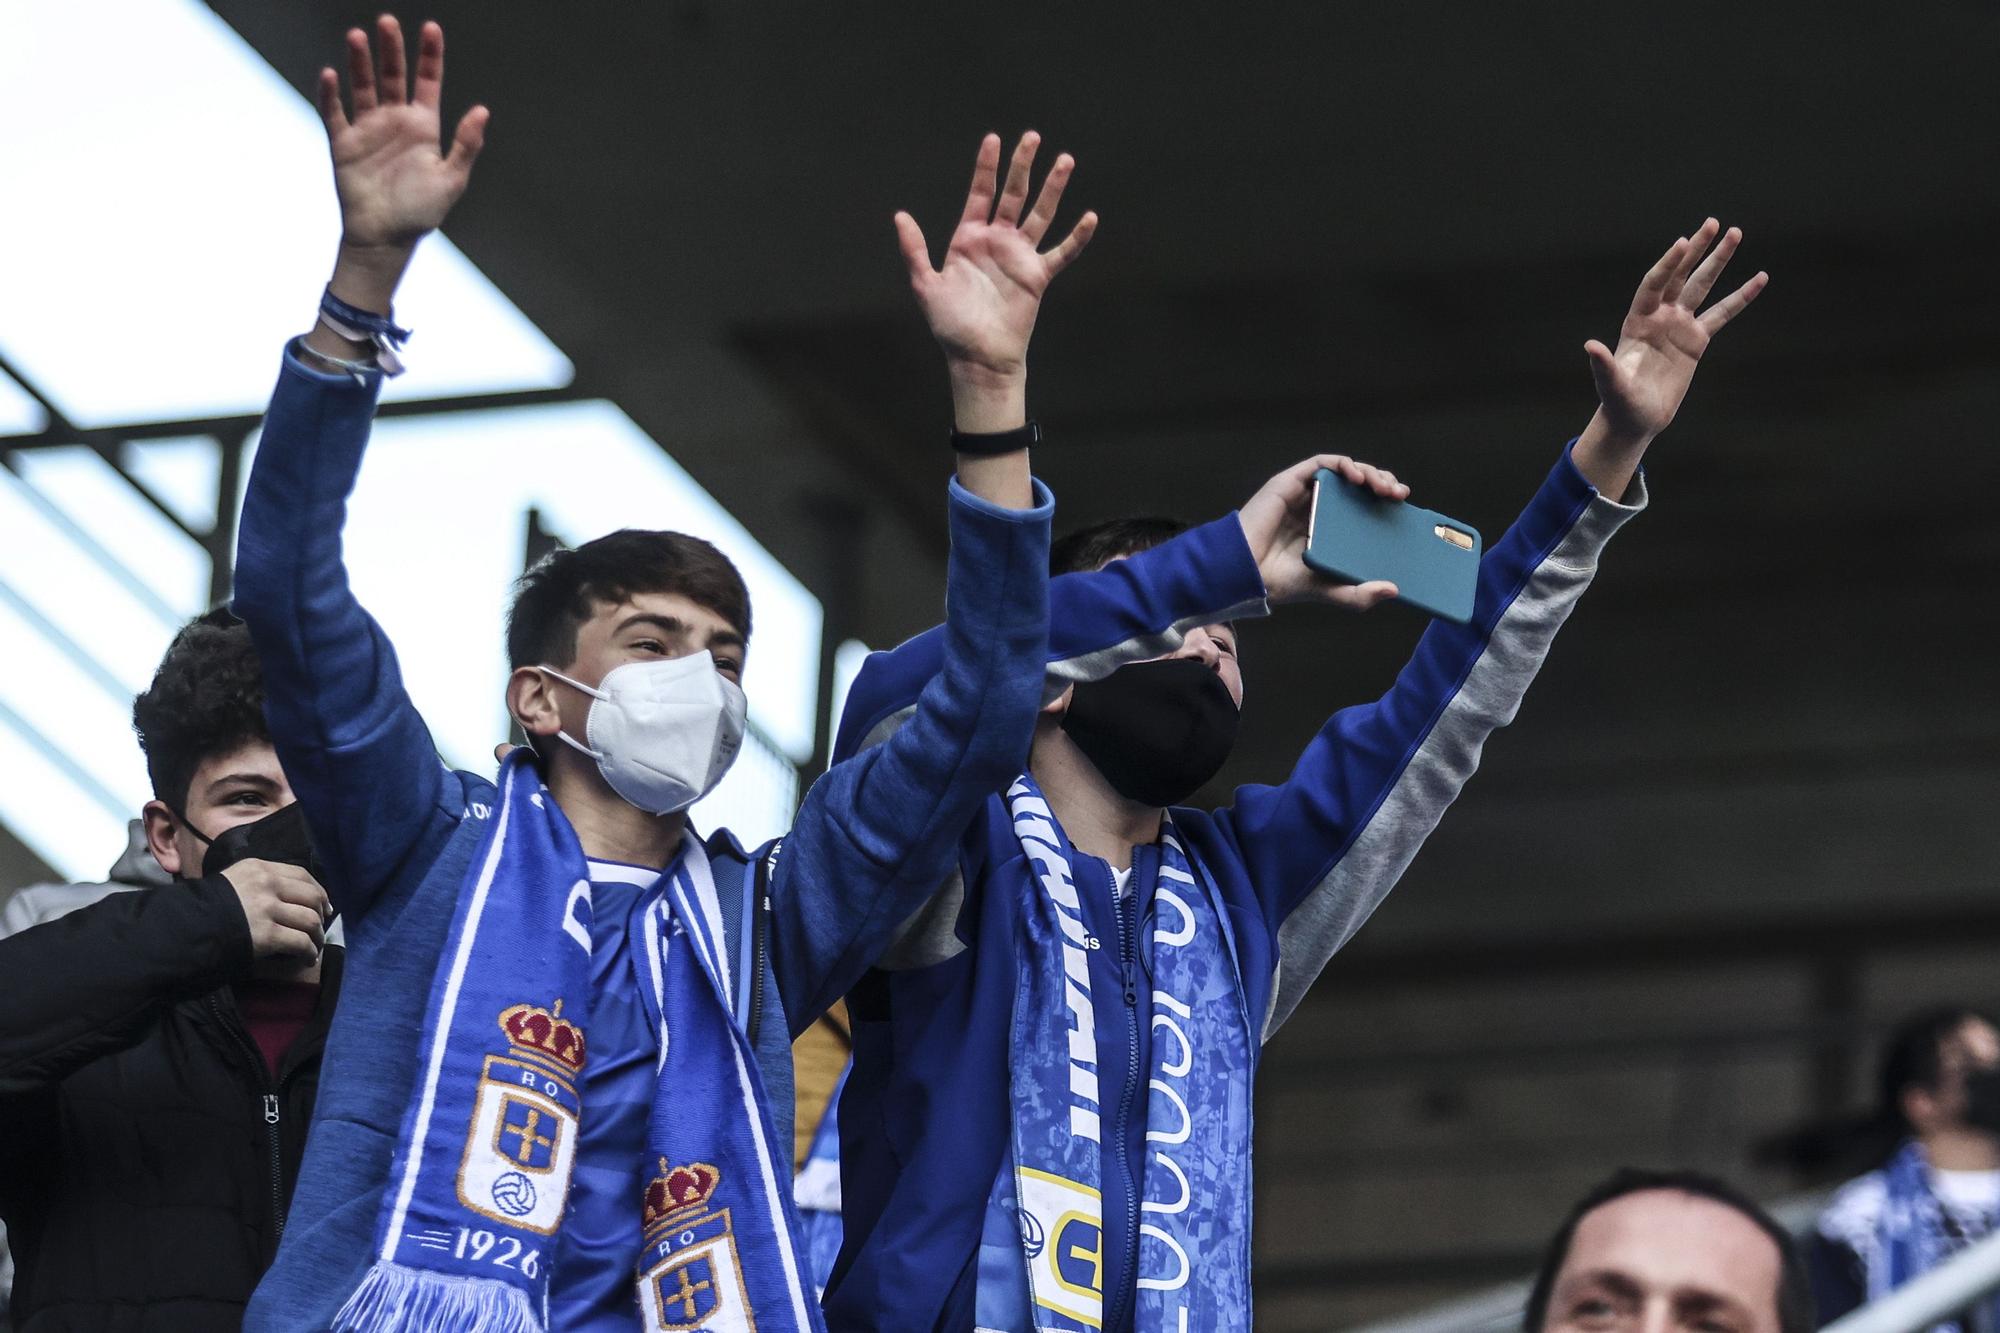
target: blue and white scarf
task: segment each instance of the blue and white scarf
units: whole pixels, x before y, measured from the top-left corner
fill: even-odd
[[[1871,1302],[1942,1264],[1948,1257],[1985,1235],[1994,1226],[1994,1219],[1965,1219],[1949,1213],[1931,1185],[1929,1165],[1920,1144],[1913,1140],[1905,1143],[1882,1170],[1885,1191],[1883,1206],[1862,1257]],[[1995,1319],[2000,1321],[2000,1302],[1990,1302]],[[1957,1329],[1957,1324],[1939,1324],[1936,1329]]]
[[[1074,852],[1032,778],[1023,776],[1007,795],[1029,874],[1021,887],[1024,938],[1010,1034],[1012,1145],[990,1197],[980,1251],[975,1324],[982,1330],[1095,1330],[1104,1322],[1102,1182],[1107,1150],[1100,1141],[1100,1090],[1095,1033],[1097,1022],[1124,1022],[1122,995],[1093,996],[1087,951],[1095,945],[1085,928],[1071,866]],[[1140,1333],[1250,1327],[1251,1107],[1252,1033],[1227,920],[1211,886],[1193,873],[1170,819],[1163,828],[1152,930],[1142,942],[1142,985],[1150,982],[1153,1033],[1133,1324]]]
[[[591,890],[582,849],[524,750],[502,766],[500,805],[462,893],[426,1010],[420,1087],[402,1127],[378,1224],[377,1259],[335,1320],[335,1329],[360,1333],[537,1333],[546,1326],[551,1262],[563,1219],[583,1108],[578,1097],[590,1014]],[[788,1161],[775,1152],[754,1058],[727,1005],[727,969],[706,854],[691,833],[652,903],[633,915],[634,947],[651,974],[644,999],[660,1034],[659,1077],[649,1124],[648,1153],[659,1174],[632,1180],[632,1225],[643,1246],[634,1280],[647,1327],[723,1332],[823,1329],[792,1234]]]

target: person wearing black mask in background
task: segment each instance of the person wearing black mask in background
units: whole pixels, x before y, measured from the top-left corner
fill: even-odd
[[[1988,1016],[1964,1006],[1942,1006],[1909,1017],[1892,1032],[1881,1067],[1879,1118],[1898,1143],[1883,1166],[1843,1185],[1820,1215],[1808,1246],[1808,1261],[1822,1322],[1829,1322],[1930,1270],[2000,1225],[2000,1030]],[[1959,1333],[1991,1333],[2000,1327],[2000,1304],[1989,1299],[1937,1328]]]
[[[117,1329],[143,1333],[239,1329],[247,1299],[275,1252],[317,1090],[320,1051],[338,990],[342,950],[326,943],[328,899],[313,875],[305,827],[265,729],[261,670],[246,628],[221,609],[194,620],[179,633],[132,711],[155,797],[142,811],[150,852],[174,883],[105,899],[0,941],[0,1207],[18,1264],[11,1312],[16,1333]]]
[[[1741,235],[1711,220],[1667,249],[1637,291],[1616,347],[1586,344],[1600,406],[1508,533],[1485,552],[1470,624],[1433,623],[1397,682],[1380,700],[1334,712],[1282,784],[1240,786],[1225,809],[1185,807],[1229,757],[1244,696],[1233,622],[1286,601],[1369,608],[1396,592],[1386,582],[1343,588],[1303,565],[1315,473],[1322,465],[1392,501],[1410,493],[1393,475],[1334,454],[1306,460],[1271,480],[1240,512],[1176,536],[1171,522],[1109,527],[1057,544],[1051,584],[1049,683],[1026,774],[993,798],[960,845],[957,872],[848,996],[855,1055],[839,1108],[843,1248],[824,1296],[830,1330],[1102,1329],[1107,1333],[1250,1328],[1251,1089],[1262,1043],[1287,1019],[1322,968],[1383,899],[1475,768],[1488,735],[1508,723],[1615,532],[1645,503],[1640,458],[1673,417],[1711,336],[1763,290],[1762,273],[1702,311]],[[849,693],[834,753],[839,761],[892,733],[939,662],[936,631],[868,659]],[[912,284],[925,294],[920,237],[909,226]]]

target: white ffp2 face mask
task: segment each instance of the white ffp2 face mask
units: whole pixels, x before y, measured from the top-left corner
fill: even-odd
[[[685,657],[627,662],[606,673],[597,689],[585,685],[545,665],[537,669],[593,697],[587,720],[587,746],[559,730],[560,739],[595,760],[605,780],[623,800],[652,815],[683,811],[719,783],[740,752],[748,704],[740,687],[716,671],[712,654],[705,650]]]

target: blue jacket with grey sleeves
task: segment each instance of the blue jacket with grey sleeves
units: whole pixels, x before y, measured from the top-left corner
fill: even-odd
[[[249,624],[263,663],[267,718],[283,767],[306,813],[348,941],[348,984],[328,1044],[320,1099],[284,1241],[247,1314],[248,1329],[324,1329],[373,1258],[377,1217],[399,1128],[419,1078],[418,1032],[454,905],[497,795],[488,778],[446,769],[401,682],[391,642],[350,592],[341,546],[345,507],[361,465],[381,380],[318,373],[287,351],[242,512],[234,608]],[[707,839],[731,948],[761,989],[755,1045],[774,1141],[791,1143],[791,1039],[858,978],[900,922],[933,891],[984,796],[1004,786],[1025,761],[1047,653],[1047,552],[1052,503],[1037,484],[1037,508],[1014,512],[987,504],[952,484],[945,668],[924,690],[908,742],[833,768],[808,792],[779,856],[774,844],[747,851],[725,832]],[[741,911],[758,862],[775,855],[766,900]]]
[[[1215,884],[1231,925],[1248,1008],[1269,1039],[1331,957],[1380,903],[1476,766],[1487,735],[1510,720],[1558,630],[1593,576],[1602,545],[1645,502],[1642,482],[1624,505],[1597,495],[1565,454],[1519,519],[1483,558],[1473,622],[1432,624],[1393,687],[1379,701],[1339,710],[1311,742],[1284,784],[1241,786],[1226,809],[1171,812],[1191,861]],[[841,1105],[843,1249],[825,1299],[831,1330],[970,1330],[984,1204],[1009,1143],[1008,1030],[1021,944],[1020,905],[988,884],[1028,882],[1004,799],[991,797],[959,847],[957,871],[848,999],[856,1054]],[[1238,522],[1231,516],[1097,572],[1052,581],[1049,691],[1173,649],[1186,628],[1256,612],[1263,590]],[[1120,903],[1108,865],[1079,853],[1075,879],[1089,936],[1120,944],[1087,951],[1094,996],[1125,996],[1123,1016],[1100,1011],[1096,1024],[1098,1105],[1105,1109],[1101,1268],[1106,1330],[1129,1327],[1137,1249],[1152,1022],[1150,988],[1121,983],[1152,903]],[[892,735],[939,660],[940,639],[922,638],[868,660],[850,695],[835,756],[852,755]],[[1158,848],[1135,848],[1133,886],[1151,886]]]

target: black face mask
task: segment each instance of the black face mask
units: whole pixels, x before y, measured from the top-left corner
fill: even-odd
[[[1061,726],[1116,792],[1141,805],[1163,807],[1185,800],[1219,772],[1234,746],[1240,713],[1225,684],[1207,665],[1190,659],[1170,659],[1124,666],[1102,680],[1076,685]]]
[[[183,818],[183,822],[196,836],[209,844],[200,869],[203,876],[213,875],[241,861],[260,860],[297,866],[320,879],[320,869],[309,838],[302,805],[295,802],[253,822],[233,826],[212,840]]]
[[[1978,1068],[1968,1072],[1965,1077],[1967,1100],[1965,1119],[1967,1126],[2000,1136],[2000,1068]]]

